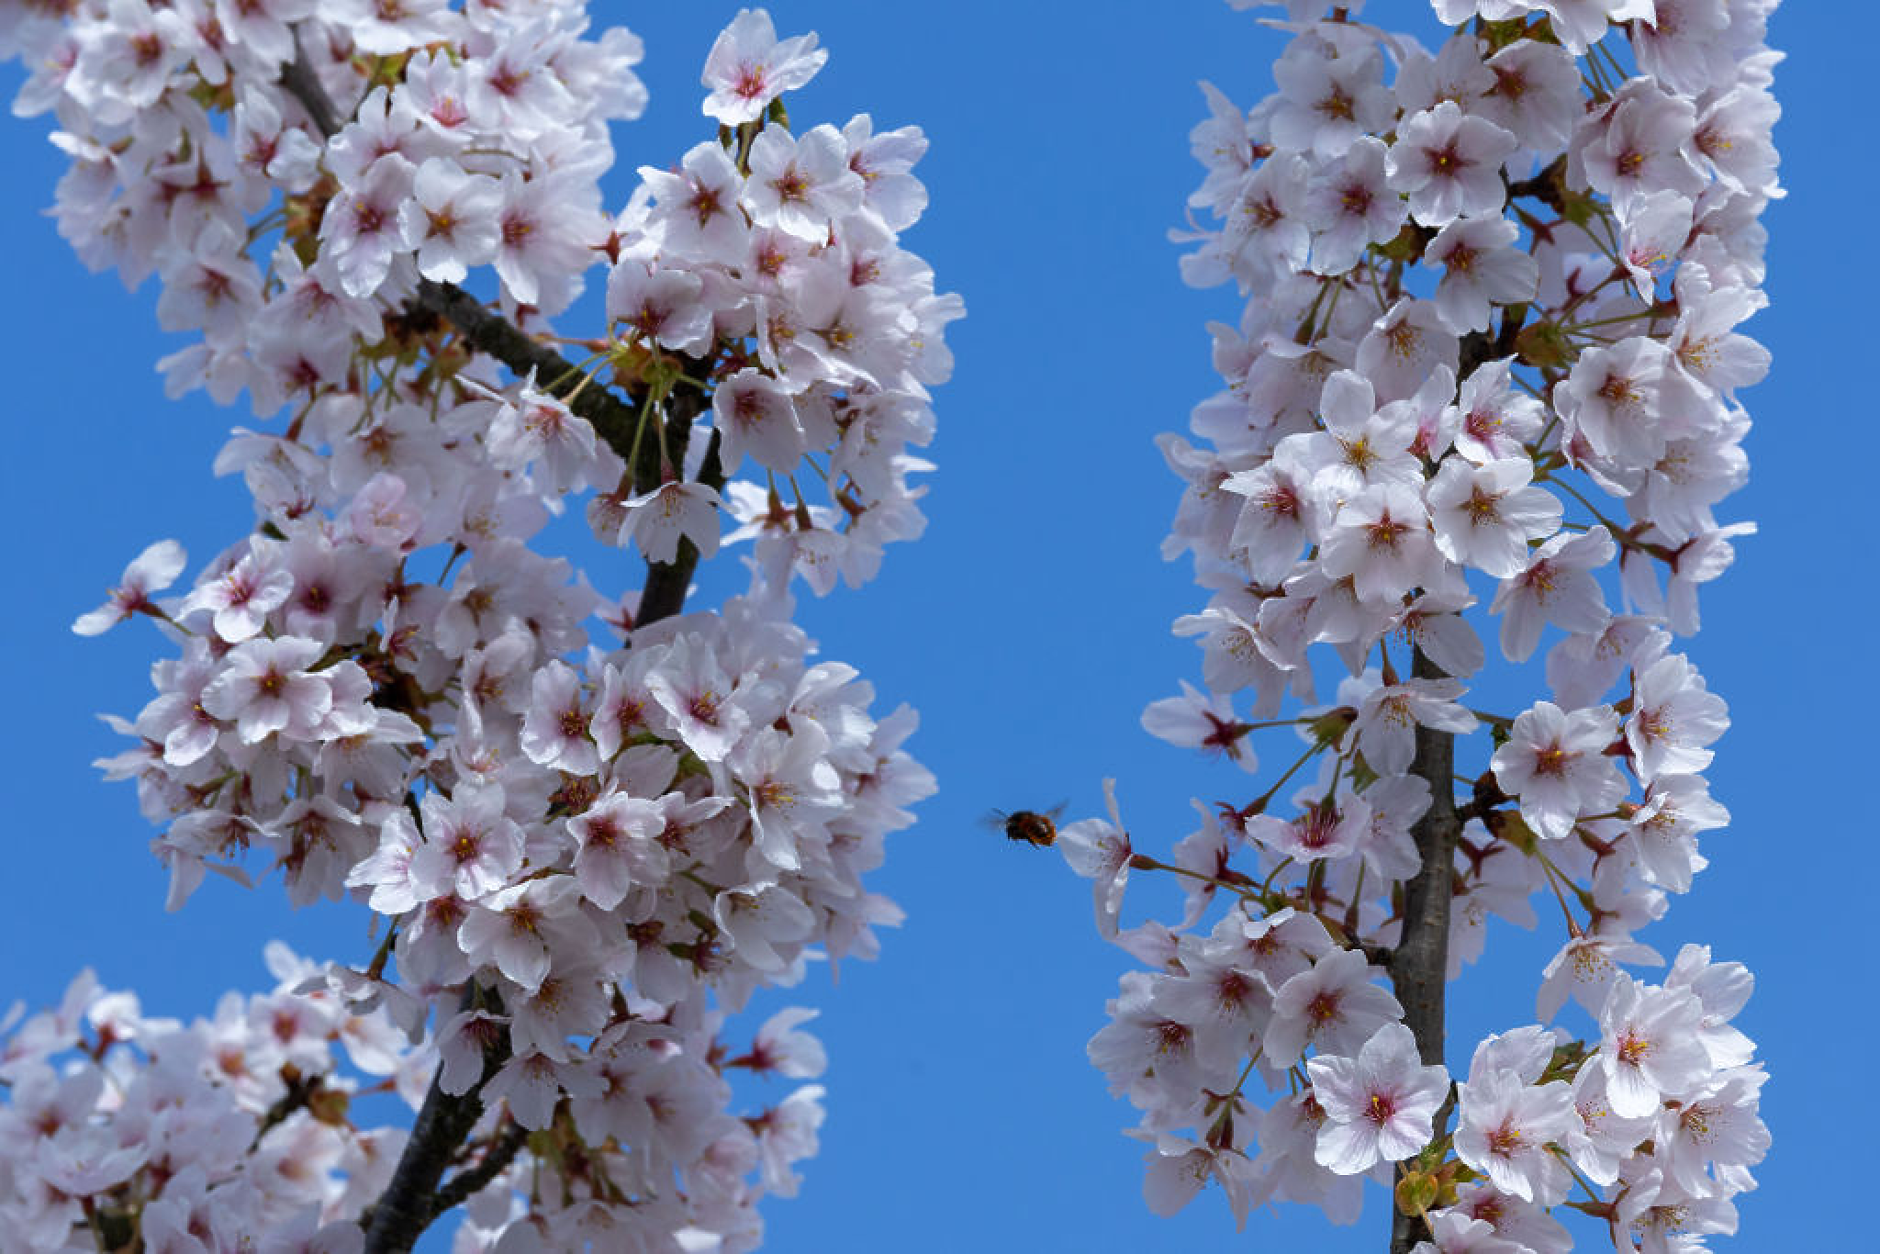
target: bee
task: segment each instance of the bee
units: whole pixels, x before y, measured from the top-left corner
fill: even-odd
[[[1001,831],[1011,840],[1041,847],[1051,846],[1057,835],[1057,821],[1062,815],[1066,805],[1061,803],[1044,812],[1025,810],[1009,812],[993,810],[981,819],[984,825],[995,831]]]

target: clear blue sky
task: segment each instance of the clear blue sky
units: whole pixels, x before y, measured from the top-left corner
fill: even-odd
[[[829,1118],[801,1198],[766,1203],[771,1249],[783,1251],[1176,1250],[1232,1241],[1232,1220],[1217,1192],[1168,1222],[1146,1212],[1131,1109],[1109,1098],[1083,1052],[1129,959],[1094,934],[1088,888],[1054,856],[1010,845],[977,822],[990,807],[1099,809],[1101,777],[1113,774],[1139,848],[1159,852],[1191,828],[1188,798],[1240,795],[1244,776],[1193,762],[1138,730],[1141,706],[1199,675],[1198,653],[1167,626],[1203,599],[1156,551],[1178,494],[1150,441],[1215,388],[1203,322],[1236,314],[1231,292],[1184,289],[1167,236],[1198,177],[1185,137],[1205,108],[1195,80],[1209,78],[1245,107],[1267,93],[1279,38],[1215,0],[1158,5],[963,0],[927,6],[808,0],[771,6],[781,34],[817,29],[832,55],[827,70],[789,105],[799,125],[871,111],[879,127],[918,122],[930,135],[928,216],[907,238],[970,309],[948,332],[959,369],[939,395],[928,537],[892,550],[876,583],[807,608],[826,655],[858,664],[887,708],[907,700],[924,716],[913,748],[942,784],[874,882],[910,913],[876,965],[844,965],[838,991],[820,973],[787,998],[824,1006]],[[1733,1248],[1851,1249],[1872,1239],[1860,1189],[1870,1154],[1829,1151],[1862,1135],[1858,1109],[1879,1022],[1869,955],[1854,948],[1880,869],[1867,784],[1874,559],[1847,538],[1869,530],[1866,442],[1838,429],[1870,412],[1871,316],[1854,312],[1854,268],[1876,182],[1852,100],[1873,70],[1845,5],[1792,0],[1773,20],[1786,199],[1768,213],[1771,308],[1747,328],[1775,352],[1771,380],[1750,392],[1752,482],[1724,511],[1762,524],[1725,580],[1709,587],[1692,656],[1734,715],[1711,778],[1735,825],[1704,840],[1713,865],[1645,938],[1669,955],[1690,939],[1753,968],[1758,992],[1741,1020],[1774,1074],[1762,1107],[1776,1141]],[[104,785],[89,762],[121,745],[92,715],[140,709],[160,641],[141,625],[86,642],[66,630],[149,540],[175,535],[200,562],[241,533],[250,514],[239,483],[210,480],[209,460],[241,410],[166,401],[152,363],[182,342],[155,331],[154,284],[128,297],[113,277],[87,275],[42,215],[63,165],[38,120],[0,126],[7,181],[0,203],[11,280],[4,339],[14,365],[1,507],[10,544],[0,762],[13,811],[5,850],[11,903],[0,915],[0,1001],[49,1002],[84,964],[165,1015],[207,1014],[221,990],[262,985],[261,943],[277,935],[316,957],[360,958],[367,942],[355,907],[291,912],[274,882],[251,894],[216,880],[174,916],[129,785]],[[666,165],[706,133],[696,72],[731,4],[614,5],[647,40],[648,118],[618,132],[617,204],[637,164]],[[1496,927],[1489,962],[1453,985],[1452,1068],[1481,1033],[1531,1021],[1538,970],[1559,941]],[[1254,1248],[1382,1249],[1385,1198],[1374,1195],[1360,1229],[1333,1231],[1300,1207],[1255,1215],[1245,1239]],[[1377,0],[1365,15],[1390,24],[1424,5]]]

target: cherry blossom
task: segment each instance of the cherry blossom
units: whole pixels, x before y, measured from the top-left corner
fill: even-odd
[[[740,10],[737,15],[716,40],[707,57],[702,82],[712,91],[705,101],[704,112],[727,126],[755,121],[774,98],[785,91],[801,88],[821,69],[829,54],[816,48],[817,39],[814,33],[778,41],[771,19],[764,10]]]
[[[1613,1111],[1620,1116],[1635,1118],[1654,1113],[1663,1099],[1684,1093],[1710,1070],[1709,1056],[1695,1034],[1702,1008],[1691,994],[1673,990],[1648,988],[1623,975],[1613,983],[1601,1013],[1603,1035],[1599,1057]]]
[[[1706,776],[1728,712],[1672,638],[1696,631],[1698,589],[1727,569],[1749,524],[1725,520],[1749,469],[1739,389],[1763,377],[1769,356],[1738,328],[1763,302],[1763,210],[1776,186],[1766,9],[1641,0],[1433,0],[1451,35],[1440,43],[1360,22],[1357,8],[1288,0],[1274,92],[1245,111],[1212,85],[1190,146],[1206,173],[1191,202],[1181,275],[1196,287],[1234,281],[1245,310],[1208,331],[1225,389],[1193,409],[1189,432],[1157,440],[1182,489],[1164,556],[1192,555],[1205,602],[1175,621],[1202,648],[1201,686],[1149,706],[1143,726],[1175,744],[1231,750],[1269,779],[1251,794],[1230,783],[1165,861],[1145,834],[1097,845],[1107,826],[1074,824],[1073,866],[1099,880],[1099,930],[1138,963],[1092,1053],[1139,1113],[1151,1206],[1172,1211],[1210,1179],[1223,1180],[1238,1218],[1245,1197],[1316,1204],[1338,1223],[1357,1217],[1360,1175],[1397,1161],[1393,1250],[1566,1251],[1576,1238],[1557,1219],[1570,1205],[1659,1250],[1675,1231],[1728,1231],[1766,1145],[1753,1048],[1729,1022],[1749,991],[1745,976],[1689,951],[1660,987],[1632,974],[1663,960],[1637,937],[1706,866],[1696,839],[1729,821]],[[1453,1108],[1421,1095],[1408,1119],[1410,1075],[1445,1042],[1441,992],[1485,951],[1490,916],[1558,933],[1535,998],[1544,1022],[1483,1041]],[[1179,878],[1180,919],[1126,923],[1121,896],[1128,872]],[[1259,1077],[1276,1097],[1249,1147],[1209,1123]],[[1529,694],[1488,669],[1489,636],[1516,668],[1544,649],[1545,689]]]
[[[1491,1068],[1458,1086],[1459,1124],[1456,1134],[1456,1152],[1461,1161],[1487,1176],[1496,1189],[1527,1201],[1553,1205],[1565,1200],[1570,1178],[1564,1166],[1549,1152],[1547,1145],[1564,1137],[1574,1115],[1568,1084],[1557,1079],[1541,1086],[1525,1082],[1516,1072]]]
[[[637,37],[594,28],[578,0],[529,5],[186,0],[155,10],[129,0],[82,0],[7,33],[6,49],[39,66],[21,112],[55,110],[80,173],[61,187],[59,216],[88,259],[159,283],[158,323],[198,339],[161,363],[172,392],[201,385],[223,404],[248,391],[258,427],[235,432],[215,467],[246,483],[256,510],[176,599],[155,599],[186,567],[174,541],[146,549],[81,634],[142,613],[165,629],[154,694],[107,773],[134,779],[179,907],[211,871],[248,885],[278,870],[291,904],[350,897],[374,916],[378,947],[347,967],[294,962],[291,988],[186,1033],[121,1012],[95,1041],[41,1018],[5,1055],[31,1068],[76,1049],[82,1077],[109,1063],[115,1094],[75,1079],[57,1121],[85,1134],[24,1133],[0,1167],[0,1230],[52,1249],[125,1222],[160,1244],[340,1249],[418,1237],[385,1229],[427,1209],[453,1162],[472,1212],[459,1236],[480,1246],[747,1244],[764,1192],[794,1192],[822,1116],[815,1086],[739,1117],[727,1067],[814,1077],[826,1063],[801,1013],[771,1018],[745,1056],[722,1045],[759,989],[801,980],[812,957],[873,956],[898,911],[864,882],[933,781],[902,749],[913,714],[871,715],[872,690],[791,622],[796,575],[818,592],[874,574],[887,541],[918,535],[931,388],[951,370],[943,330],[964,308],[899,241],[924,208],[918,128],[821,123],[790,132],[779,100],[824,64],[813,34],[779,40],[763,11],[740,13],[706,60],[706,115],[737,129],[725,145],[708,130],[672,174],[657,159],[617,213],[602,207],[610,124],[643,110]],[[721,537],[718,510],[776,477],[797,499],[771,502],[746,591],[687,607],[695,564],[750,536]],[[330,1041],[406,1099],[470,1113],[403,1134],[352,1124]],[[183,1162],[140,1157],[141,1086],[155,1081],[203,1112],[207,1149]],[[645,587],[619,586],[620,567],[579,571],[543,528],[572,504],[602,541],[646,556]],[[553,326],[598,269],[607,285],[606,317],[591,341]],[[401,1158],[438,1165],[414,1204],[379,1205]],[[594,1139],[552,1162],[522,1135],[553,1128]]]
[[[127,566],[117,585],[112,588],[106,604],[79,617],[73,624],[73,630],[82,635],[97,635],[137,613],[161,613],[150,595],[169,586],[183,570],[187,561],[186,553],[175,540],[163,540],[152,544]]]
[[[1581,815],[1598,813],[1614,805],[1624,794],[1626,784],[1604,752],[1618,730],[1613,716],[1597,708],[1567,712],[1543,700],[1514,720],[1507,742],[1495,752],[1491,764],[1501,788],[1521,800],[1521,816],[1539,836],[1553,841],[1564,837]]]
[[[1375,973],[1361,954],[1337,948],[1317,960],[1311,969],[1289,978],[1274,994],[1274,1016],[1266,1032],[1264,1043],[1267,1054],[1277,1061],[1297,1060],[1309,1044],[1326,1053],[1350,1054],[1368,1040],[1383,1023],[1401,1016],[1401,1007],[1393,996],[1372,982]]]
[[[1400,1023],[1385,1023],[1366,1041],[1353,1059],[1320,1054],[1307,1062],[1315,1097],[1327,1117],[1319,1132],[1316,1153],[1319,1163],[1344,1176],[1362,1173],[1379,1161],[1398,1161],[1416,1152],[1429,1139],[1432,1117],[1449,1089],[1447,1072],[1441,1065],[1422,1066],[1413,1034]]]
[[[1405,120],[1387,164],[1391,188],[1408,194],[1409,213],[1421,226],[1444,227],[1458,218],[1498,213],[1502,196],[1499,180],[1499,165],[1517,146],[1513,136],[1485,119],[1465,115],[1453,100],[1445,100]]]

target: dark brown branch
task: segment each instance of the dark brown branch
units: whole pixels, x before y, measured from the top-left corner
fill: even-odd
[[[648,573],[635,619],[635,626],[642,626],[677,614],[681,610],[700,556],[696,547],[689,539],[681,538],[674,563],[648,563]],[[694,391],[675,392],[668,424],[670,440],[677,441],[673,449],[673,457],[680,460],[692,418],[685,412],[693,407],[702,408],[703,400]],[[718,432],[712,431],[698,480],[717,491],[723,489],[725,478],[720,462]]]
[[[1446,1025],[1446,992],[1455,856],[1466,812],[1479,815],[1493,801],[1481,788],[1462,812],[1456,806],[1454,790],[1454,734],[1418,725],[1411,774],[1427,781],[1431,795],[1430,807],[1411,830],[1420,858],[1420,871],[1403,886],[1401,939],[1387,962],[1393,986],[1425,1065],[1444,1064]],[[1498,338],[1478,330],[1461,338],[1457,377],[1464,380],[1488,360],[1512,354],[1526,310],[1524,305],[1506,309]],[[1431,1235],[1426,1220],[1392,1208],[1391,1254],[1405,1254]],[[1531,180],[1509,186],[1509,198],[1524,195],[1546,198],[1557,193],[1563,164],[1558,162]],[[1447,679],[1445,672],[1416,648],[1412,660],[1412,676],[1424,679]],[[1439,1140],[1445,1133],[1454,1103],[1453,1090],[1433,1119],[1433,1136]],[[1402,1180],[1405,1164],[1398,1164],[1393,1179]]]
[[[533,376],[542,390],[563,398],[573,391],[583,377],[575,365],[454,284],[421,280],[412,306],[447,322],[475,349],[506,364],[517,376]],[[635,408],[603,387],[583,388],[568,407],[593,425],[600,436],[625,457],[631,448],[638,416]],[[297,59],[281,74],[280,85],[300,102],[325,137],[332,138],[345,124],[321,84],[296,34]],[[645,440],[634,469],[635,486],[644,491],[658,485],[660,472],[657,441]]]
[[[567,399],[570,410],[592,424],[599,436],[624,458],[632,458],[630,472],[636,492],[650,491],[682,466],[692,425],[709,403],[700,384],[680,379],[664,400],[664,440],[635,437],[645,397],[623,400],[596,380],[582,387],[583,371],[553,349],[530,336],[456,285],[421,280],[410,307],[446,321],[471,347],[503,363],[520,378],[532,375],[542,391]],[[401,1157],[383,1194],[362,1218],[368,1254],[409,1250],[432,1220],[490,1183],[522,1148],[527,1137],[514,1124],[475,1167],[461,1172],[440,1189],[442,1174],[483,1114],[482,1089],[511,1055],[506,1032],[486,1050],[483,1076],[466,1094],[448,1095],[440,1087],[441,1070],[434,1076]],[[700,554],[690,541],[682,540],[674,563],[650,563],[635,623],[640,626],[680,613]],[[281,74],[280,85],[304,107],[320,134],[330,139],[346,124],[322,86],[296,30],[296,60]],[[724,484],[715,431],[701,467],[700,481],[717,490]],[[710,363],[687,358],[685,368],[697,380]],[[477,997],[474,983],[464,992],[467,1006]]]
[[[1527,197],[1539,200],[1557,212],[1564,213],[1566,208],[1565,179],[1567,160],[1564,155],[1528,179],[1506,183],[1508,200]]]
[[[281,72],[280,85],[300,103],[323,136],[330,139],[344,125],[337,110],[322,86],[302,43],[300,28],[294,27],[293,34],[296,58]]]
[[[1500,800],[1491,783],[1478,783],[1474,797],[1459,811],[1454,794],[1454,734],[1417,726],[1411,775],[1425,779],[1432,793],[1429,809],[1411,830],[1420,857],[1420,870],[1403,888],[1401,937],[1388,962],[1392,984],[1425,1065],[1444,1064],[1448,951],[1454,884],[1454,859],[1465,817],[1481,817]],[[1457,377],[1464,380],[1487,361],[1513,354],[1527,310],[1525,304],[1505,308],[1499,336],[1476,330],[1460,340]],[[1392,1209],[1391,1254],[1405,1254],[1431,1234],[1425,1219]],[[1565,158],[1529,180],[1508,186],[1508,196],[1558,197]],[[1416,679],[1442,679],[1448,676],[1419,649],[1414,649],[1411,672]],[[1454,1104],[1453,1089],[1433,1118],[1433,1138],[1443,1138]],[[1401,1182],[1405,1164],[1399,1164],[1393,1178]]]
[[[1444,1062],[1447,967],[1453,885],[1454,853],[1461,829],[1453,794],[1454,734],[1420,726],[1415,730],[1415,754],[1410,773],[1427,781],[1431,792],[1430,807],[1411,829],[1422,864],[1416,876],[1404,884],[1402,935],[1388,966],[1394,989],[1425,1066]],[[1406,1254],[1418,1241],[1429,1238],[1425,1221],[1393,1210],[1391,1254]],[[1418,649],[1413,654],[1412,673],[1415,678],[1438,679],[1447,676]],[[1443,1135],[1450,1108],[1446,1102],[1435,1123],[1435,1136]]]
[[[639,416],[636,408],[604,387],[591,383],[569,398],[584,376],[578,367],[457,286],[422,279],[411,305],[445,320],[475,349],[502,362],[520,378],[533,374],[536,385],[543,392],[566,400],[570,410],[592,424],[598,435],[624,458],[632,449]],[[633,470],[636,489],[646,491],[660,482],[658,441],[648,438],[641,441]]]
[[[442,1067],[434,1076],[393,1175],[377,1202],[362,1217],[366,1254],[390,1254],[409,1250],[438,1213],[439,1186],[444,1170],[483,1114],[482,1090],[512,1055],[507,1029],[500,1026],[485,1048],[483,1072],[474,1086],[462,1095],[447,1095],[441,1088]],[[475,1004],[479,993],[473,981],[465,990],[463,1004],[467,1008]]]
[[[439,1190],[431,1205],[431,1213],[434,1218],[465,1202],[486,1186],[510,1164],[527,1141],[528,1131],[513,1121],[506,1125],[475,1166],[459,1172]]]
[[[584,377],[578,367],[454,284],[421,280],[411,306],[449,323],[474,349],[501,362],[519,377],[533,375],[539,388],[558,397],[569,398]],[[625,401],[602,385],[585,386],[567,402],[571,411],[591,423],[599,436],[624,458],[631,456],[634,489],[641,493],[657,488],[665,476],[659,439],[635,437],[644,396]],[[683,541],[678,560],[669,567],[651,563],[636,623],[650,622],[679,612],[697,560],[696,549]],[[300,102],[324,136],[331,138],[345,124],[320,83],[296,35],[297,60],[283,72],[280,85]],[[708,400],[697,383],[680,380],[666,399],[666,445],[674,468],[680,467],[692,422],[703,413]],[[716,490],[723,487],[723,475],[716,460],[715,438],[699,480]],[[684,366],[696,379],[709,362],[687,357]]]
[[[677,381],[664,401],[664,439],[637,433],[644,397],[631,406],[603,386],[585,386],[567,402],[571,411],[591,422],[598,435],[623,458],[632,458],[630,470],[635,492],[650,492],[683,467],[692,426],[710,403],[697,379],[710,365],[705,359],[682,358],[690,378]],[[581,372],[558,353],[530,337],[457,286],[422,280],[414,304],[447,321],[476,349],[499,360],[519,375],[534,371],[538,385],[551,394],[566,397],[581,381]],[[700,555],[690,540],[681,540],[674,563],[650,563],[634,625],[644,625],[680,612]],[[726,481],[718,457],[718,438],[714,431],[697,480],[717,491]],[[646,414],[646,422],[658,422],[657,414]]]
[[[282,1065],[280,1077],[285,1087],[283,1094],[264,1112],[250,1145],[250,1153],[256,1148],[269,1131],[283,1122],[293,1113],[310,1105],[312,1097],[321,1090],[322,1079],[319,1075],[305,1076],[292,1063]]]

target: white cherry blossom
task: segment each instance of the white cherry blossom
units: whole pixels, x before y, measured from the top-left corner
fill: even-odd
[[[1379,1161],[1394,1162],[1410,1157],[1426,1144],[1432,1133],[1432,1118],[1449,1090],[1447,1071],[1440,1065],[1422,1065],[1412,1032],[1400,1023],[1386,1023],[1367,1039],[1354,1058],[1320,1054],[1306,1062],[1315,1098],[1327,1116],[1318,1133],[1316,1160],[1341,1176],[1362,1173]]]

